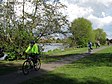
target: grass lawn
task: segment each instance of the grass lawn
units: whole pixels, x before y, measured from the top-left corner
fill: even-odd
[[[109,48],[100,51],[96,53],[91,55],[91,56],[86,57],[71,64],[66,65],[51,72],[47,72],[49,73],[43,76],[34,78],[28,81],[23,82],[22,84],[112,84],[112,47],[107,47]]]
[[[0,61],[0,75],[2,75],[10,73],[16,71],[21,68],[23,61],[24,60],[20,61],[19,60],[17,61]]]
[[[60,55],[58,56],[63,55],[76,54],[78,54],[83,53],[87,51],[87,47],[83,48],[68,48],[64,50],[60,50],[58,49],[51,51],[47,52],[46,54],[51,56],[56,55]]]
[[[56,50],[46,53],[45,54],[45,55],[41,57],[42,61],[42,63],[46,63],[51,62],[58,60],[63,57],[69,56],[73,54],[79,54],[87,51],[87,48],[70,48],[63,51],[57,50]],[[22,62],[23,64],[24,60],[19,60],[15,61],[0,61],[0,75],[8,74],[9,73],[16,71],[22,67]]]
[[[45,55],[42,56],[42,62],[46,63],[56,61],[60,59],[61,58],[70,56],[79,54],[87,52],[87,47],[83,48],[69,48],[64,50],[64,51],[56,49],[57,50],[51,51],[44,53]]]

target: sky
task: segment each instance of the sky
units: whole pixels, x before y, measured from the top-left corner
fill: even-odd
[[[107,35],[107,38],[112,39],[112,0],[61,0],[59,1],[67,6],[67,8],[63,10],[63,13],[67,15],[68,20],[71,22],[75,19],[80,18],[78,17],[83,17],[91,21],[92,23],[92,25],[93,29],[102,28]],[[18,6],[16,7],[20,9],[16,9],[14,10],[18,10],[17,13],[18,15],[19,13],[19,15],[23,13],[19,11],[23,11],[22,10],[22,6],[20,5],[16,5]],[[29,6],[31,7],[31,5],[32,4],[26,3],[25,7],[25,11],[26,10],[29,12],[31,12],[31,8],[30,9],[29,11]],[[17,0],[20,2],[23,0]],[[28,5],[26,4],[30,4]],[[33,7],[32,8],[33,10]]]
[[[60,0],[60,2],[61,2],[67,6],[67,7],[64,11],[64,13],[68,15],[68,18],[71,23],[74,19],[80,18],[78,17],[83,17],[91,21],[92,23],[93,29],[102,28],[107,35],[107,38],[112,39],[112,0]]]

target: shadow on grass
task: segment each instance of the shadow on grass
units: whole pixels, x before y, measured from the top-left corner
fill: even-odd
[[[108,79],[110,80],[104,80],[100,78],[96,77],[88,76],[82,77],[84,78],[67,77],[67,74],[57,73],[53,74],[48,74],[38,77],[31,79],[30,80],[23,83],[21,84],[38,84],[36,83],[41,84],[111,84],[112,82],[112,80]],[[74,66],[73,65],[69,66],[66,67],[69,68],[74,68],[72,67],[77,68],[81,68],[81,69],[86,67],[99,66],[106,66],[111,67],[112,65],[112,54],[110,53],[104,53],[98,54],[100,53],[94,53],[96,54],[89,55],[86,57],[77,61],[74,63],[73,62]]]
[[[98,53],[94,53],[96,54],[89,55],[84,58],[79,60],[75,62],[75,65],[71,67],[80,68],[82,68],[86,66],[86,67],[95,66],[110,66],[111,68],[112,64],[112,53],[104,53],[100,54]],[[15,71],[19,68],[21,68],[22,65],[12,63],[8,63],[0,62],[0,68],[1,66],[0,71],[0,75],[8,73]],[[55,56],[57,55],[53,56],[45,56],[41,57],[42,61],[45,63],[56,61],[61,59],[62,58],[76,56],[81,54],[76,53],[78,54],[71,54],[63,55]],[[78,66],[80,67],[76,66],[74,66],[78,64],[82,64],[82,66]],[[70,67],[72,66],[68,66],[68,68]]]
[[[71,77],[67,77],[67,74],[59,73],[51,73],[41,69],[42,70],[37,71],[39,72],[33,71],[32,71],[27,75],[23,75],[23,73],[17,74],[17,73],[12,76],[10,76],[12,77],[8,79],[5,77],[6,78],[1,77],[0,80],[1,84],[112,84],[110,83],[109,82],[96,77],[87,77],[79,78]],[[110,82],[112,82],[111,79]]]
[[[60,55],[55,55],[49,56],[51,55],[45,55],[41,56],[42,61],[46,63],[50,62],[54,62],[63,58],[75,56],[80,55],[82,54],[77,53],[76,54],[72,54]]]
[[[112,53],[106,53],[98,54],[100,53],[96,53],[94,54],[88,55],[88,56],[75,62],[74,62],[74,67],[77,68],[75,67],[80,68],[86,67],[99,66],[105,66],[112,67]],[[76,65],[82,65],[78,67],[79,66],[75,66]],[[71,66],[70,65],[70,67],[71,67]]]
[[[0,62],[0,75],[3,75],[11,73],[18,70],[19,67],[20,69],[21,65],[19,64],[10,63]]]
[[[93,77],[80,78],[76,79],[78,78],[67,78],[65,74],[47,74],[45,75],[31,79],[20,84],[108,84],[108,82],[99,78]]]
[[[24,84],[111,84],[112,82],[111,80],[107,81],[96,77],[85,77],[81,78],[69,77],[68,79],[67,74],[64,74],[60,73],[62,74],[57,73],[55,74],[51,73],[51,74],[46,71],[42,70],[42,73],[48,73],[44,75],[41,75],[38,77],[31,79],[28,81],[21,83]],[[82,66],[80,68],[83,68],[83,66],[87,67],[98,66],[111,66],[112,64],[112,54],[110,53],[104,53],[100,54],[96,53],[97,54],[93,54],[89,56],[89,55],[86,57],[75,62],[74,64],[82,64]],[[9,67],[5,65],[0,62],[0,67],[1,65],[4,66]],[[30,74],[31,76],[36,75],[36,74],[32,72],[32,74]],[[24,75],[19,75],[21,76],[17,78],[23,78],[22,76]],[[10,67],[15,65],[11,64],[10,63]],[[65,58],[67,56],[66,54]],[[28,74],[27,78],[29,76]],[[75,65],[74,66],[76,69]],[[70,56],[69,54],[68,56]],[[76,67],[78,68],[80,67]],[[71,69],[71,66],[70,67]],[[25,76],[24,77],[25,79]]]

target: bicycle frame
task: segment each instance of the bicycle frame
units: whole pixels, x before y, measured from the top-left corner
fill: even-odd
[[[33,70],[38,71],[40,69],[41,63],[39,57],[37,58],[37,62],[35,63],[33,58],[29,56],[27,56],[27,58],[23,64],[22,69],[22,70],[25,76],[26,75],[29,73],[30,69],[35,69]],[[28,64],[28,65],[27,66],[27,64]]]

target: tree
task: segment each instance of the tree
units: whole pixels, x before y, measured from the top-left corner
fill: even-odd
[[[47,37],[51,35],[51,34],[58,33],[63,33],[63,31],[61,29],[63,26],[67,24],[68,20],[66,20],[66,16],[62,16],[64,15],[59,11],[60,8],[64,8],[65,6],[58,2],[58,0],[54,0],[53,3],[46,3],[50,0],[22,0],[23,2],[20,3],[22,7],[22,16],[20,17],[14,17],[14,18],[11,16],[15,16],[15,10],[14,12],[13,8],[16,4],[17,6],[16,1],[19,1],[17,0],[12,1],[14,2],[7,1],[6,4],[4,4],[5,9],[7,10],[5,14],[7,15],[4,16],[6,21],[5,20],[5,24],[4,28],[3,25],[2,25],[1,29],[5,30],[5,34],[3,35],[7,35],[6,36],[9,41],[8,43],[14,43],[16,38],[16,42],[17,41],[22,40],[23,40],[25,39],[21,39],[24,37],[25,38],[27,37],[23,35],[27,35],[29,38],[30,36],[29,40],[35,38],[36,38],[38,37],[34,37],[34,35],[39,37],[38,38],[39,39],[43,36]],[[30,10],[33,12],[31,13],[26,12],[25,7],[27,5],[26,2],[30,2],[28,3],[32,4],[33,10]],[[11,13],[11,10],[13,10],[13,13]],[[18,36],[19,36],[19,38],[15,37]],[[21,44],[20,42],[19,44]],[[25,40],[26,41],[26,38]]]
[[[90,41],[94,41],[94,36],[92,28],[92,24],[89,20],[82,18],[77,18],[79,19],[75,19],[71,24],[70,30],[72,34],[72,36],[77,45],[87,46],[87,42]]]
[[[94,30],[95,36],[95,40],[101,41],[100,42],[101,44],[105,44],[106,40],[106,32],[104,32],[104,30],[100,28],[96,28],[98,29]]]
[[[17,0],[12,0],[14,1],[7,0],[6,3],[2,3],[3,6],[5,10],[4,15],[4,19],[0,24],[0,44],[2,43],[6,44],[6,48],[9,50],[10,50],[9,48],[13,49],[17,49],[18,47],[22,53],[27,44],[28,46],[29,40],[33,39],[37,41],[38,40],[42,37],[49,38],[52,34],[57,33],[63,33],[62,28],[65,26],[63,25],[67,25],[68,20],[66,20],[66,16],[62,16],[64,15],[58,10],[65,7],[64,5],[57,1],[55,1],[52,3],[48,3],[48,0],[21,0],[23,1],[19,3],[15,1],[19,1]],[[14,8],[18,4],[22,6],[21,16],[17,17]],[[32,6],[28,9],[33,8],[31,13],[27,12],[26,8],[25,10],[26,5],[28,5],[27,3],[31,4]]]
[[[62,33],[64,32],[60,29],[65,25],[67,25],[68,21],[67,19],[66,21],[66,16],[62,16],[64,15],[59,11],[60,8],[64,8],[65,6],[60,3],[55,3],[57,2],[50,4],[51,3],[46,3],[42,0],[38,0],[35,2],[33,2],[33,4],[35,7],[34,12],[33,14],[25,13],[25,18],[26,20],[29,19],[32,21],[27,21],[26,26],[26,28],[30,29],[31,33],[30,31],[31,34],[32,30],[35,30],[34,34],[35,33],[37,36],[38,34],[38,39],[44,36],[47,37],[48,37],[55,33]]]

